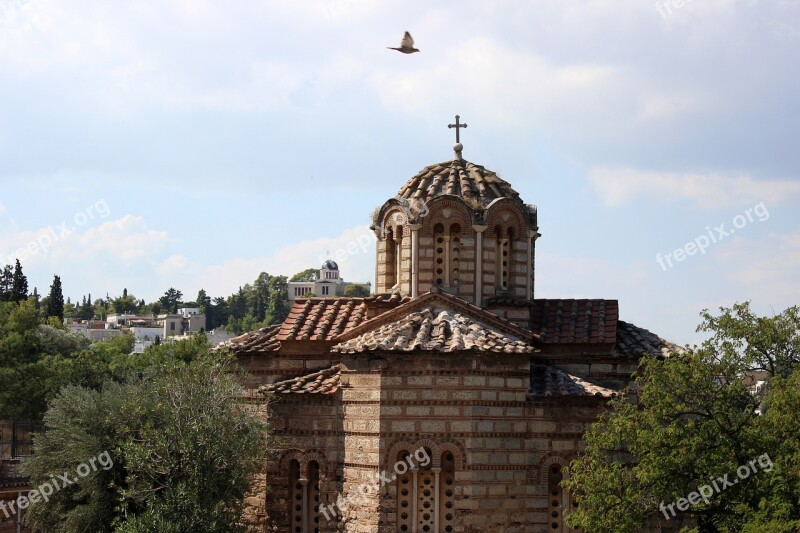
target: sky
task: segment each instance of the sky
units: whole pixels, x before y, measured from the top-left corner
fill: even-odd
[[[798,303],[800,259],[800,3],[789,0],[440,1],[308,0],[213,2],[203,0],[113,1],[0,0],[0,264],[20,259],[30,284],[46,295],[54,274],[60,275],[66,297],[132,294],[151,302],[173,286],[191,300],[202,287],[211,296],[227,296],[262,272],[290,275],[334,256],[347,281],[373,281],[375,256],[369,215],[424,166],[452,158],[453,131],[446,128],[457,113],[469,126],[461,133],[465,159],[493,170],[513,185],[526,203],[537,204],[541,236],[536,245],[536,298],[618,298],[622,318],[681,344],[698,342],[699,311],[750,300],[757,313],[771,315]],[[391,50],[408,29],[421,52],[408,56]]]

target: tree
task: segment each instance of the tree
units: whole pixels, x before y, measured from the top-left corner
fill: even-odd
[[[370,295],[370,291],[369,286],[365,285],[357,284],[350,284],[345,287],[343,294],[348,297],[366,297]]]
[[[17,258],[12,276],[11,301],[18,302],[28,299],[28,282],[26,276],[23,274],[21,265],[19,260]]]
[[[48,431],[34,437],[34,455],[23,466],[34,487],[51,482],[52,476],[65,472],[81,472],[78,467],[94,458],[100,466],[50,497],[32,504],[26,518],[32,529],[57,532],[85,531],[116,532],[244,531],[239,521],[246,494],[253,476],[261,471],[267,442],[266,426],[236,402],[242,391],[226,360],[207,354],[207,344],[204,353],[185,365],[177,355],[143,372],[133,372],[121,383],[106,381],[99,390],[69,386],[54,400],[45,417]],[[158,346],[160,353],[184,343]]]
[[[587,531],[637,531],[658,519],[676,526],[696,524],[700,531],[795,531],[800,525],[800,468],[800,419],[786,414],[800,403],[800,314],[795,306],[774,317],[757,317],[746,304],[739,304],[714,316],[704,310],[700,330],[711,333],[711,337],[698,348],[661,360],[643,359],[636,381],[608,409],[585,435],[586,451],[569,465],[569,478],[561,484],[573,493],[577,508],[566,517],[571,526]],[[767,369],[767,385],[755,394],[747,388],[753,369]],[[720,490],[711,490],[710,484],[725,476],[737,482]],[[690,493],[707,492],[702,499],[686,500]],[[683,499],[687,513],[674,506]],[[742,466],[750,473],[742,478]]]
[[[139,308],[139,301],[133,294],[128,294],[127,289],[124,288],[123,295],[112,300],[111,305],[115,313],[122,314],[132,314],[137,312]]]
[[[288,295],[288,281],[286,276],[273,276],[270,280],[269,284],[270,288],[270,298],[267,313],[266,320],[268,324],[278,324],[283,322],[288,315],[290,309]]]
[[[12,290],[13,284],[13,273],[11,265],[6,265],[0,273],[0,301],[11,301]]]
[[[64,301],[60,277],[55,274],[48,297],[47,314],[48,317],[57,317],[58,319],[63,321],[64,317]]]
[[[306,282],[315,280],[319,273],[319,268],[308,268],[304,270],[293,275],[288,281],[295,282]]]
[[[181,301],[183,295],[181,291],[175,289],[170,287],[159,300],[161,304],[163,312],[172,314],[177,313],[178,307]]]

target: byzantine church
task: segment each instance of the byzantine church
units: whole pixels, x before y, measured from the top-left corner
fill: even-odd
[[[535,252],[540,230],[536,207],[525,203],[511,185],[489,169],[464,159],[458,136],[452,159],[423,168],[375,211],[371,227],[377,239],[374,294],[367,297],[297,297],[284,323],[242,335],[225,343],[247,371],[247,405],[268,421],[276,440],[262,476],[254,480],[245,518],[252,530],[286,532],[568,532],[563,516],[574,503],[560,484],[568,464],[582,448],[582,436],[607,403],[630,381],[641,357],[664,357],[677,347],[647,330],[620,319],[617,299],[535,299]]]

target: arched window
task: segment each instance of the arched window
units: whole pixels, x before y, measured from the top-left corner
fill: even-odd
[[[387,290],[394,286],[397,282],[397,267],[395,255],[396,251],[396,245],[393,233],[393,229],[390,227],[385,229],[385,265],[386,269],[385,280],[385,289]]]
[[[439,488],[439,531],[445,533],[452,533],[455,529],[455,459],[453,453],[449,451],[445,451],[442,455],[441,462],[441,470]]]
[[[289,462],[288,483],[288,508],[290,532],[295,533],[318,533],[320,519],[319,515],[320,499],[319,474],[319,464],[315,461],[311,461],[308,466],[308,479],[302,479],[300,473],[300,463],[295,459]]]
[[[452,224],[450,228],[450,251],[449,255],[450,285],[453,286],[458,286],[460,281],[460,264],[461,242],[461,228],[459,224]]]
[[[395,250],[394,254],[395,260],[395,281],[392,286],[399,284],[402,278],[402,256],[403,234],[403,227],[399,225],[394,228],[394,238]]]
[[[461,228],[459,224],[452,224],[446,230],[442,223],[437,223],[434,227],[434,285],[441,287],[454,287],[459,285],[460,278]]]
[[[438,223],[434,227],[434,277],[435,285],[440,287],[446,285],[447,281],[447,265],[446,261],[447,249],[447,244],[445,240],[444,227],[442,224]]]
[[[549,466],[548,481],[548,530],[557,533],[569,533],[575,531],[567,525],[564,519],[564,513],[569,512],[571,505],[571,499],[569,493],[560,486],[561,481],[564,479],[563,468],[561,464],[553,464]]]
[[[431,533],[435,532],[448,533],[455,531],[455,459],[452,452],[446,450],[441,456],[440,468],[432,468],[432,461],[423,467],[416,464],[413,457],[406,451],[398,453],[396,465],[415,465],[416,468],[405,471],[405,467],[395,467],[398,474],[396,481],[396,508],[397,524],[396,531],[403,533],[417,532],[422,533]],[[426,449],[427,456],[432,458],[430,449]]]
[[[414,462],[408,459],[411,455],[406,451],[398,454],[395,469],[398,473],[396,484],[397,531],[402,532],[410,532],[414,529],[413,524],[415,517],[415,505],[413,505],[415,498],[415,486],[412,482],[414,478],[410,469],[400,474],[401,468],[406,469],[399,465],[407,465]]]
[[[299,461],[295,459],[289,462],[288,485],[289,492],[288,505],[288,512],[290,519],[290,531],[297,533],[302,533],[303,529],[303,499],[304,489],[303,484],[300,480],[300,470]]]
[[[319,513],[320,501],[320,490],[319,483],[320,479],[319,472],[319,464],[315,461],[311,461],[308,466],[308,471],[306,517],[307,515],[306,526],[306,530],[310,533],[319,533],[320,519]]]
[[[495,227],[496,245],[496,289],[505,291],[510,287],[509,271],[510,245],[508,236],[501,226]]]

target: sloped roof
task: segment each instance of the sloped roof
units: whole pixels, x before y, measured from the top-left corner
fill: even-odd
[[[225,349],[229,349],[237,355],[251,355],[278,350],[280,346],[279,341],[275,337],[281,325],[274,325],[232,338],[218,345],[214,350]]]
[[[512,188],[510,184],[499,177],[495,172],[457,157],[452,160],[427,166],[409,180],[398,192],[397,197],[400,198],[421,200],[426,202],[438,196],[447,195],[455,195],[462,198],[472,205],[486,207],[494,200],[501,198],[507,198],[516,200],[522,203],[518,193]]]
[[[413,301],[366,323],[358,328],[359,334],[352,332],[340,343],[333,347],[332,351],[343,353],[360,353],[376,350],[394,352],[424,351],[451,352],[463,350],[472,350],[484,352],[519,353],[531,353],[536,350],[524,336],[511,333],[512,324],[506,322],[504,331],[491,324],[499,318],[477,308],[481,314],[461,313],[449,306],[446,298],[435,298],[429,295],[427,304],[420,306]],[[524,330],[517,329],[521,333],[528,333]]]
[[[648,330],[623,321],[618,321],[616,340],[613,352],[615,356],[622,357],[639,358],[643,356],[662,357],[666,357],[670,356],[671,352],[682,353],[685,351],[683,348],[656,335]]]
[[[552,366],[537,364],[531,364],[530,387],[528,393],[528,398],[535,398],[561,396],[582,397],[594,397],[609,398],[617,396],[617,391],[597,385]]]
[[[531,331],[520,327],[513,323],[463,299],[434,287],[427,293],[412,299],[405,299],[401,304],[378,315],[343,333],[335,340],[341,343],[352,339],[388,323],[397,321],[413,313],[426,308],[444,309],[467,316],[478,322],[485,324],[526,342],[531,341],[536,337]]]
[[[531,311],[533,332],[539,335],[542,344],[597,343],[615,343],[617,336],[617,324],[619,312],[618,300],[586,299],[535,299]]]
[[[366,320],[368,303],[362,298],[310,298],[296,300],[286,319],[280,327],[277,337],[278,341],[293,340],[329,340]]]
[[[272,384],[263,386],[259,390],[263,393],[286,394],[290,393],[307,394],[321,394],[330,395],[334,394],[338,391],[340,382],[340,374],[341,366],[337,364],[330,367],[292,378],[276,382]]]

